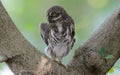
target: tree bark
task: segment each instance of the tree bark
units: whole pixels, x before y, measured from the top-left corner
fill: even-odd
[[[0,53],[1,59],[0,57],[0,62],[6,62],[9,67],[14,73],[16,75],[105,75],[117,60],[120,56],[120,8],[116,9],[110,17],[106,19],[106,20],[93,34],[93,35],[77,49],[72,59],[68,64],[64,66],[52,61],[43,54],[41,53],[26,40],[16,27],[15,25],[7,13],[2,4],[0,0]],[[101,56],[100,51],[102,47],[105,48],[106,52],[104,53],[108,54],[112,54],[114,57],[115,58],[109,59],[105,59]]]

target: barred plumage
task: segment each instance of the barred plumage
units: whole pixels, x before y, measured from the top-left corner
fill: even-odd
[[[48,21],[50,23],[46,24],[48,23],[42,23],[40,27],[42,37],[47,46],[46,50],[45,48],[46,53],[50,58],[54,60],[61,61],[63,57],[65,57],[69,52],[72,48],[74,44],[75,40],[74,36],[75,34],[74,30],[75,32],[74,22],[73,20],[62,7],[58,6],[54,6],[50,8],[47,13]]]

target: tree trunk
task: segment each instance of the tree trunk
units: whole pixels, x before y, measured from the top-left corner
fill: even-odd
[[[93,33],[93,35],[77,49],[72,59],[68,65],[65,65],[65,66],[52,61],[43,54],[41,53],[26,40],[16,27],[15,25],[7,13],[2,4],[0,0],[0,53],[1,59],[0,57],[0,62],[6,62],[9,67],[14,73],[16,75],[105,75],[117,60],[120,56],[120,8],[116,9],[110,17],[100,26],[98,30]],[[102,47],[105,48],[106,52],[105,53],[107,54],[111,54],[115,57],[110,59],[105,59],[101,56],[100,51]]]

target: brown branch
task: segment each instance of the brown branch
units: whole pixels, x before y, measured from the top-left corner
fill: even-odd
[[[42,54],[27,41],[22,35],[16,27],[10,18],[3,6],[0,0],[0,56],[4,57],[0,60],[2,63],[3,61],[7,63],[10,68],[15,74],[16,75],[22,74],[23,75],[105,75],[115,62],[120,56],[120,34],[120,8],[116,9],[116,10],[101,26],[86,42],[77,49],[70,63],[64,67],[64,66],[50,60],[44,55]],[[106,54],[111,54],[115,57],[114,58],[106,60],[102,58],[100,54],[100,50],[103,46],[106,50]]]
[[[95,31],[93,35],[81,46],[79,48],[75,53],[73,59],[70,64],[75,67],[79,69],[80,71],[81,69],[79,68],[86,69],[90,72],[82,71],[85,73],[82,75],[105,75],[113,65],[118,59],[120,56],[120,28],[120,7],[114,11],[112,15],[108,18],[106,20],[99,28],[97,31]],[[101,57],[100,52],[100,51],[102,47],[106,49],[106,54],[111,54],[115,57],[114,58],[106,60]],[[81,67],[81,64],[85,66],[83,67]]]

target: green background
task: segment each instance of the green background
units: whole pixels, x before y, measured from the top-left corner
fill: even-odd
[[[46,12],[51,6],[58,5],[63,7],[69,14],[74,20],[75,22],[75,28],[76,36],[75,34],[76,42],[74,46],[74,47],[67,57],[63,60],[63,63],[66,64],[69,62],[73,55],[75,50],[86,40],[90,37],[90,36],[104,21],[119,5],[120,4],[120,0],[1,0],[7,11],[10,16],[17,27],[27,40],[38,49],[43,53],[46,46],[42,39],[40,35],[39,26],[39,24],[43,22],[47,22],[46,16]],[[4,67],[3,64],[0,64],[2,67],[0,68]],[[119,63],[120,62],[116,63],[119,64]],[[114,72],[110,73],[113,75],[112,73]]]

